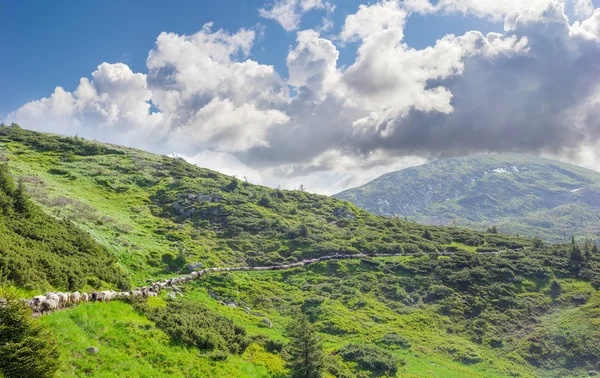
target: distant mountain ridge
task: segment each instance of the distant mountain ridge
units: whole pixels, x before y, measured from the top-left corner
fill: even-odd
[[[574,236],[578,238],[588,237],[600,242],[600,173],[580,167],[544,158],[519,154],[481,154],[471,156],[435,161],[424,165],[386,174],[360,187],[344,191],[333,196],[353,202],[358,206],[376,214],[405,217],[423,223],[439,225],[455,224],[480,229],[495,226],[502,232],[539,237],[547,241],[558,242],[567,240]]]

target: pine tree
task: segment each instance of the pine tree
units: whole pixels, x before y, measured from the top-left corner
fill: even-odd
[[[7,196],[12,196],[15,189],[14,182],[11,175],[9,171],[8,164],[4,163],[5,164],[0,164],[0,191],[4,192]]]
[[[422,237],[428,240],[432,240],[433,239],[433,235],[431,233],[429,229],[425,229],[425,230],[422,235]]]
[[[17,188],[14,192],[13,196],[14,202],[13,206],[16,212],[23,214],[27,214],[29,211],[29,200],[28,195],[25,189],[25,187],[22,181],[19,181]]]
[[[305,314],[299,312],[293,316],[294,321],[287,327],[287,337],[291,340],[286,349],[286,355],[287,365],[290,370],[290,376],[294,378],[319,378],[323,376],[325,356],[322,345],[322,340],[316,333],[313,326],[309,321]]]
[[[26,377],[35,378],[52,377],[59,366],[59,356],[57,352],[56,341],[52,340],[47,330],[36,320],[31,316],[31,312],[18,298],[16,294],[4,292],[2,296],[6,301],[4,305],[0,306],[0,376],[13,377]]]

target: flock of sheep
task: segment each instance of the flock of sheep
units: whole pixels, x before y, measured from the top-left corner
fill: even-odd
[[[95,292],[90,294],[77,292],[71,293],[50,292],[45,295],[41,295],[25,301],[28,306],[36,313],[42,315],[60,309],[65,308],[92,301],[103,302],[109,302],[114,299],[119,299],[127,297],[142,297],[146,298],[158,295],[160,291],[168,287],[173,287],[178,284],[183,284],[195,279],[198,279],[208,273],[217,272],[242,271],[256,271],[279,270],[291,269],[323,261],[334,260],[353,259],[365,257],[380,257],[405,256],[411,254],[397,253],[395,254],[355,254],[326,256],[302,261],[296,263],[261,267],[250,267],[208,268],[190,273],[190,274],[152,283],[147,286],[127,292],[121,292],[107,291]],[[442,255],[449,255],[453,253],[439,253]]]

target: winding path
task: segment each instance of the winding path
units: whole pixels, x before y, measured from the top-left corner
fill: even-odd
[[[305,260],[296,263],[257,267],[246,266],[240,267],[223,267],[207,268],[192,272],[189,274],[154,282],[146,286],[127,292],[102,292],[111,294],[110,299],[115,299],[132,296],[137,296],[144,297],[155,296],[161,291],[166,288],[170,288],[178,284],[183,284],[193,280],[197,280],[207,274],[217,272],[246,271],[256,271],[287,270],[302,267],[321,262],[333,260],[344,260],[368,258],[379,257],[400,257],[404,256],[408,257],[422,255],[424,253],[405,253],[387,254],[375,253],[373,254],[350,254],[342,255],[338,254]],[[502,251],[488,252],[477,252],[477,254],[484,255],[496,255],[510,251],[517,251],[521,249],[507,250]],[[40,316],[38,309],[32,305],[34,299],[23,299],[34,311],[34,315]],[[450,256],[455,254],[455,252],[437,252],[437,256]],[[82,302],[77,301],[77,303],[71,303],[71,305],[76,305]],[[71,293],[64,293],[70,296]],[[69,308],[68,305],[63,308]]]

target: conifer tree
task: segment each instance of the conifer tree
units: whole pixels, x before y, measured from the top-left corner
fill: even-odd
[[[8,168],[8,164],[4,163],[0,165],[0,191],[4,192],[7,196],[12,196],[13,192],[14,192],[15,188],[14,182],[11,176]]]
[[[14,203],[13,205],[16,212],[23,214],[27,214],[29,211],[29,200],[28,195],[25,189],[25,187],[22,181],[19,181],[16,189],[13,195]]]
[[[59,360],[55,341],[51,339],[50,335],[42,325],[31,316],[31,311],[18,299],[16,294],[3,292],[2,296],[6,301],[4,305],[0,306],[0,376],[11,377],[18,377],[39,378],[52,377],[58,368]]]
[[[322,345],[322,341],[315,331],[313,326],[309,321],[306,315],[298,311],[293,317],[294,321],[287,327],[287,337],[291,340],[286,349],[286,355],[287,365],[290,370],[290,376],[294,378],[319,378],[323,376],[325,356]]]

